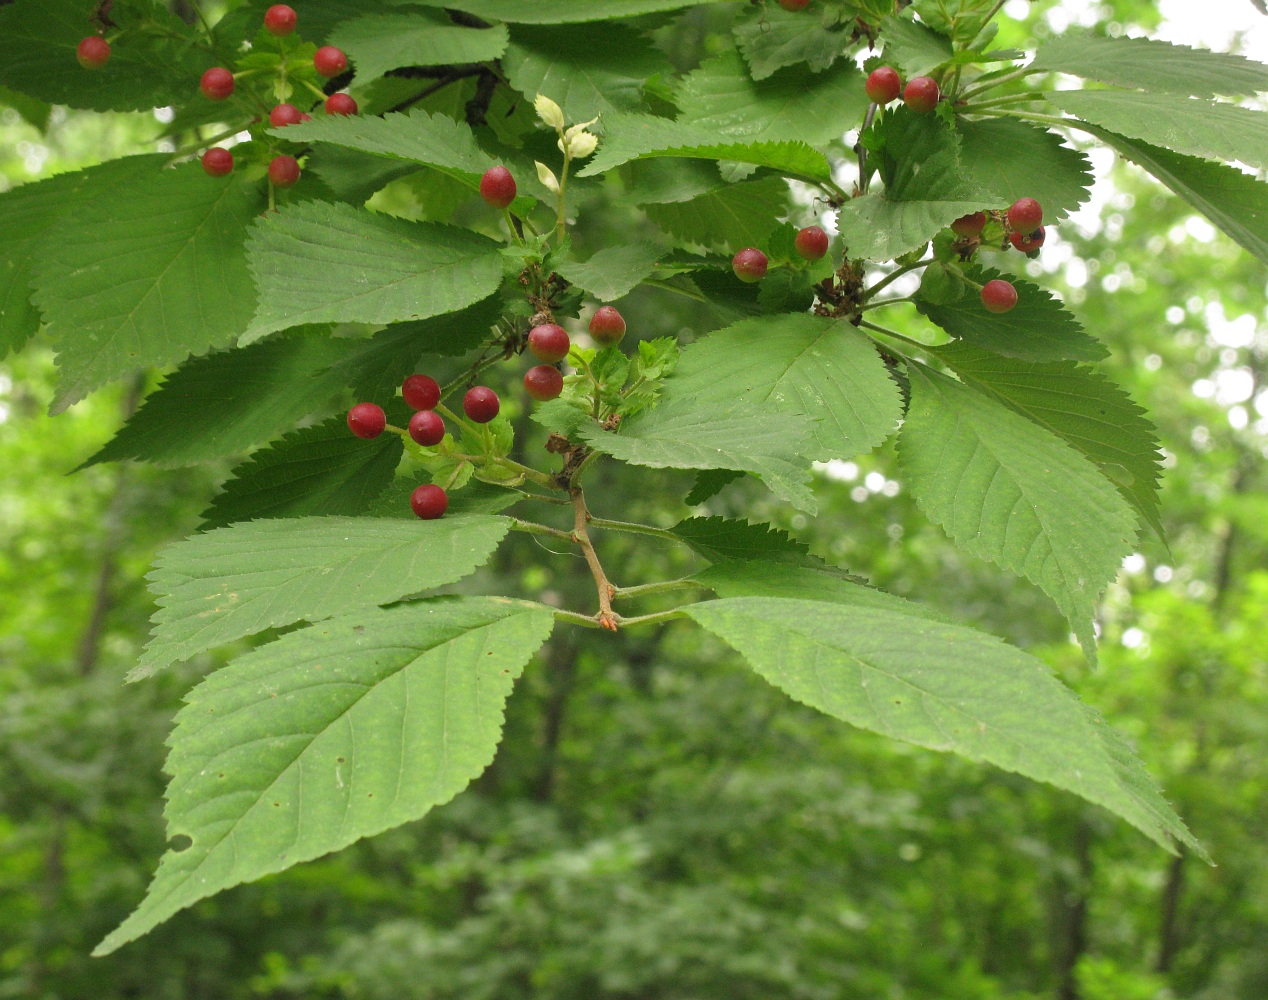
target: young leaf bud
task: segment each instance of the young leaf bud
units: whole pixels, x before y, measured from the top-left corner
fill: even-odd
[[[562,110],[558,104],[543,94],[538,94],[534,101],[534,107],[540,119],[547,125],[556,129],[564,128],[565,121]]]

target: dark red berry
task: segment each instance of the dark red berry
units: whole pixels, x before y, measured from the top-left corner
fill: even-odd
[[[981,292],[981,300],[984,307],[990,312],[998,314],[1005,313],[1014,308],[1018,300],[1018,294],[1015,288],[1010,282],[1000,279],[994,279],[984,285]]]
[[[277,4],[268,8],[264,16],[264,28],[273,35],[281,37],[290,34],[295,30],[297,22],[297,13],[290,7],[283,4]]]
[[[108,42],[100,36],[88,36],[79,42],[76,51],[77,62],[85,69],[93,70],[103,68],[110,58],[111,48]]]
[[[410,502],[411,508],[419,518],[427,520],[441,518],[445,513],[448,506],[448,500],[446,492],[440,487],[433,484],[424,484],[416,488],[411,495]]]
[[[957,236],[968,238],[973,238],[980,235],[986,223],[986,216],[984,212],[977,212],[962,217],[952,222],[950,227]]]
[[[234,77],[230,71],[222,67],[212,67],[201,76],[200,89],[204,96],[211,100],[218,101],[225,100],[233,94],[235,87]]]
[[[483,386],[475,386],[467,391],[463,400],[463,406],[464,412],[468,418],[477,423],[487,423],[496,417],[500,409],[500,400],[496,393],[490,388]]]
[[[1014,232],[1026,234],[1032,233],[1041,226],[1043,219],[1043,211],[1039,202],[1032,198],[1026,197],[1016,201],[1007,211],[1007,219],[1010,229]]]
[[[487,204],[496,209],[505,209],[514,201],[517,191],[516,182],[507,168],[500,166],[496,166],[486,171],[482,176],[479,187],[481,197]]]
[[[337,76],[347,69],[348,63],[346,55],[336,47],[327,45],[316,50],[313,59],[314,67],[319,74],[328,78]]]
[[[277,104],[270,112],[269,121],[271,126],[277,128],[300,123],[302,119],[302,112],[295,106],[289,103]]]
[[[327,114],[344,115],[356,115],[358,111],[358,106],[356,102],[350,95],[343,93],[336,93],[327,98],[324,106]]]
[[[529,369],[524,376],[524,385],[529,396],[538,401],[547,401],[555,399],[561,394],[563,387],[563,376],[554,366],[543,364]]]
[[[440,443],[445,433],[445,427],[443,419],[431,409],[425,409],[413,414],[408,424],[408,433],[415,442],[424,446],[431,447]]]
[[[207,150],[201,158],[202,167],[209,176],[216,177],[225,176],[233,170],[234,160],[232,153],[228,150],[220,147],[214,147]]]
[[[535,326],[529,333],[527,342],[529,351],[539,360],[545,362],[559,362],[568,355],[571,346],[568,334],[562,327],[552,323]]]
[[[936,81],[929,77],[922,76],[914,78],[906,84],[903,94],[904,102],[912,111],[923,114],[934,110],[940,100],[940,90]]]
[[[1029,234],[1014,233],[1010,234],[1009,239],[1014,248],[1023,253],[1031,253],[1040,249],[1044,244],[1046,237],[1045,227],[1041,227]]]
[[[761,251],[754,248],[746,248],[735,254],[732,261],[733,272],[742,281],[749,283],[754,283],[759,281],[766,275],[768,267],[768,257]]]
[[[882,66],[871,72],[866,80],[865,89],[870,100],[879,105],[886,105],[897,99],[902,91],[902,83],[901,78],[897,71],[887,66]]]
[[[618,310],[612,306],[603,306],[596,310],[589,323],[589,331],[593,339],[598,343],[606,346],[618,343],[623,337],[627,329],[626,322]]]
[[[268,176],[274,185],[281,188],[290,188],[298,181],[301,171],[296,159],[288,155],[278,155],[270,163],[268,169]]]
[[[805,9],[809,4],[810,0],[778,0],[780,6],[784,9],[793,12],[797,12]]]
[[[823,229],[817,226],[811,226],[802,229],[797,233],[794,242],[797,253],[806,260],[815,261],[822,259],[827,253],[829,245],[829,237]]]
[[[439,384],[431,377],[419,374],[415,374],[406,378],[402,385],[402,395],[405,402],[411,409],[422,411],[433,410],[441,400],[441,390]]]
[[[376,404],[368,402],[363,402],[355,405],[348,411],[347,420],[349,428],[355,436],[364,439],[373,439],[382,433],[386,426],[386,416],[382,408]]]

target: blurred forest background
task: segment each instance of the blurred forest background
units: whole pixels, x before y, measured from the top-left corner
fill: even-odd
[[[228,652],[131,686],[121,680],[145,640],[152,605],[143,577],[157,548],[191,532],[229,466],[176,471],[131,464],[70,472],[108,439],[160,373],[106,391],[50,420],[53,355],[39,345],[0,367],[0,998],[223,1000],[348,997],[360,1000],[766,1000],[1260,1000],[1268,995],[1268,319],[1266,269],[1150,181],[1097,155],[1097,197],[1028,267],[1063,296],[1113,352],[1103,368],[1151,412],[1166,450],[1164,508],[1171,550],[1145,535],[1103,604],[1101,669],[1089,671],[1055,609],[1036,589],[959,555],[904,494],[889,450],[822,469],[820,518],[781,513],[760,487],[730,486],[710,512],[778,519],[825,557],[1032,649],[1131,739],[1219,866],[1165,854],[1108,814],[1015,776],[856,732],[788,701],[702,632],[669,627],[617,637],[562,629],[529,668],[510,705],[508,736],[492,768],[458,800],[420,821],[323,860],[207,900],[107,959],[88,959],[88,950],[138,902],[162,849],[163,741],[182,695]],[[154,116],[51,112],[0,91],[0,189],[154,147],[161,126]],[[1153,2],[1009,2],[1003,42],[1015,44],[1075,19],[1154,31],[1162,14]],[[591,488],[597,510],[670,524],[689,513],[645,498],[686,493],[687,475],[608,467]],[[590,594],[588,576],[541,569],[534,537],[515,536],[469,589]],[[719,323],[700,304],[651,289],[621,304],[635,335],[690,337]],[[630,238],[643,223],[598,196],[582,210],[578,237],[592,248]],[[687,557],[617,536],[604,541],[628,585]],[[684,65],[697,59],[699,11],[665,39]],[[1245,24],[1261,17],[1246,0],[1210,0]],[[395,209],[419,214],[418,193],[401,186]],[[520,421],[523,441],[536,449],[535,425]]]

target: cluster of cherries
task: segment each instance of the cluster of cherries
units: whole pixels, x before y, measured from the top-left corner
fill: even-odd
[[[1047,234],[1042,224],[1043,208],[1035,198],[1023,197],[1012,204],[1003,215],[1011,245],[1023,253],[1033,253],[1043,246]],[[1012,283],[1002,279],[993,279],[983,286],[980,293],[983,306],[992,313],[1006,313],[1017,305],[1018,295]],[[952,231],[964,240],[977,240],[987,223],[987,213],[979,211],[955,220],[951,225]]]

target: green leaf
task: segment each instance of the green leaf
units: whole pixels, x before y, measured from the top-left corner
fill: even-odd
[[[990,396],[1062,438],[1094,462],[1161,539],[1165,536],[1159,513],[1158,495],[1161,460],[1156,429],[1128,394],[1097,371],[1068,362],[1037,364],[1014,361],[962,343],[930,349],[933,354],[955,372],[962,382]]]
[[[1035,71],[1064,73],[1107,84],[1183,96],[1248,95],[1268,90],[1268,66],[1237,55],[1213,52],[1151,39],[1102,37],[1077,29],[1045,40],[1039,47],[1037,57],[1029,67]]]
[[[585,262],[567,261],[558,265],[557,272],[570,282],[604,302],[614,301],[626,295],[652,274],[658,261],[666,254],[664,248],[648,243],[635,241],[601,249]]]
[[[1018,304],[1007,313],[997,314],[986,310],[976,289],[951,304],[936,304],[923,299],[917,299],[916,307],[924,315],[948,333],[972,345],[1006,356],[1034,362],[1066,360],[1093,361],[1105,358],[1109,354],[1051,294],[1033,283],[987,268],[967,266],[963,270],[970,280],[980,285],[997,278],[1007,278],[1018,292]]]
[[[948,38],[907,17],[895,16],[885,19],[881,26],[880,35],[883,43],[885,62],[900,70],[905,79],[928,74],[938,67],[948,63],[953,57],[951,42]]]
[[[840,19],[838,11],[825,7],[818,24],[807,29],[807,12],[789,12],[771,5],[749,11],[737,24],[734,30],[737,47],[748,64],[753,80],[763,81],[782,68],[805,63],[811,71],[820,72],[828,68],[842,55],[849,41],[848,21]]]
[[[1268,114],[1225,103],[1130,91],[1085,90],[1049,92],[1045,95],[1051,104],[1067,113],[1126,136],[1162,147],[1176,153],[1230,161],[1240,161],[1257,168],[1268,168]]]
[[[381,324],[432,317],[459,310],[493,294],[502,282],[500,243],[468,230],[430,223],[413,223],[340,204],[315,202],[294,205],[263,220],[252,229],[247,246],[248,261],[259,292],[259,307],[242,341],[248,342],[282,329],[309,323],[350,322]]]
[[[485,562],[508,530],[509,521],[504,517],[468,515],[423,522],[341,517],[316,517],[248,522],[191,537],[162,550],[148,579],[158,602],[152,637],[130,679],[147,676],[173,662],[263,630],[303,620],[315,621],[456,582]]]
[[[332,34],[329,41],[344,51],[355,67],[358,84],[382,76],[389,70],[406,66],[426,66],[479,63],[499,58],[505,51],[508,40],[507,28],[500,26],[480,29],[456,25],[442,11],[421,11],[375,14],[343,22]]]
[[[811,426],[805,418],[783,414],[774,414],[765,408],[734,402],[728,407],[702,406],[689,399],[667,395],[657,407],[623,423],[619,433],[605,431],[593,424],[581,426],[579,435],[596,450],[628,463],[651,468],[726,469],[749,472],[759,476],[774,494],[802,510],[814,512],[816,504],[808,485],[808,466],[797,457],[805,451]]]
[[[779,177],[767,177],[763,179],[722,186],[716,190],[685,201],[646,205],[643,210],[656,225],[679,241],[707,248],[734,252],[745,247],[763,246],[778,223],[778,217],[788,210],[789,192],[787,182]]]
[[[913,362],[908,366],[912,397],[899,442],[899,460],[918,506],[964,550],[1026,577],[1045,591],[1064,613],[1090,661],[1095,662],[1094,604],[1131,549],[1136,533],[1135,517],[1124,499],[1094,464],[1052,432],[1033,423],[995,399]]]
[[[729,484],[744,477],[745,473],[733,470],[702,470],[698,472],[692,488],[684,499],[684,503],[688,506],[697,506],[704,503],[719,493]]]
[[[326,422],[288,434],[232,470],[232,477],[203,513],[202,531],[256,518],[282,518],[312,515],[360,515],[368,510],[372,501],[390,484],[403,453],[402,441],[397,435],[385,433],[373,441],[363,441],[349,433],[345,416],[337,416]]]
[[[718,516],[688,518],[678,523],[671,532],[711,562],[735,560],[756,560],[773,563],[783,561],[802,563],[809,557],[808,545],[793,538],[785,531],[768,524],[758,524]]]
[[[745,320],[703,338],[684,350],[678,369],[668,384],[668,392],[676,397],[693,399],[698,405],[724,407],[735,401],[753,404],[762,411],[806,415],[817,419],[807,456],[815,460],[846,459],[875,447],[893,432],[901,415],[901,401],[897,386],[871,342],[847,322],[808,314],[786,314]]]
[[[605,134],[594,157],[578,176],[596,176],[622,164],[646,157],[682,157],[732,161],[766,167],[786,175],[816,183],[831,180],[831,173],[826,157],[805,142],[795,141],[749,143],[720,136],[711,129],[647,115],[614,113],[603,117]]]
[[[540,605],[491,597],[421,602],[387,610],[374,609],[292,633],[245,656],[206,679],[192,691],[177,718],[166,769],[172,776],[165,813],[169,837],[189,838],[187,848],[166,852],[144,900],[135,912],[94,950],[96,956],[110,953],[201,898],[340,849],[357,840],[416,819],[454,797],[492,761],[501,732],[506,700],[524,665],[551,633],[553,612]]]
[[[102,385],[145,366],[161,367],[225,344],[244,329],[256,300],[242,250],[249,224],[265,206],[260,185],[243,183],[240,177],[208,178],[197,163],[162,171],[156,169],[124,194],[75,205],[35,248],[34,298],[56,342],[60,381],[52,409],[56,414]]]
[[[703,602],[686,608],[686,614],[737,650],[762,677],[798,701],[852,725],[908,743],[984,762],[1065,789],[1120,816],[1170,852],[1179,841],[1205,854],[1149,778],[1141,763],[1109,729],[1037,660],[995,638],[970,629],[884,609],[811,601],[753,597]]]
[[[1055,133],[1019,121],[1004,119],[973,121],[959,118],[955,124],[960,135],[960,162],[966,177],[982,189],[998,193],[1001,199],[995,207],[1003,208],[1023,197],[1034,197],[1042,204],[1046,220],[1051,224],[1067,216],[1088,198],[1093,180],[1090,161],[1085,154],[1066,146]]]
[[[699,0],[579,0],[456,0],[452,2],[444,1],[443,6],[465,11],[486,18],[522,24],[556,24],[600,21],[675,10],[697,5]],[[441,6],[440,0],[436,0],[436,5]]]

